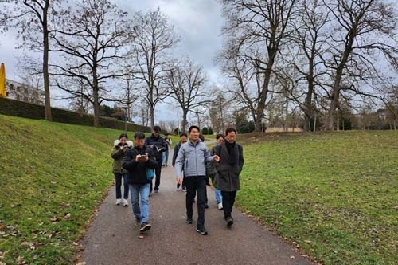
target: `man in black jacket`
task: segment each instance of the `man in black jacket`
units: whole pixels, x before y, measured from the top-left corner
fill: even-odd
[[[157,161],[158,165],[155,169],[155,184],[154,188],[152,188],[153,185],[151,180],[150,187],[150,193],[153,190],[157,193],[159,188],[161,175],[162,163],[162,152],[166,151],[166,143],[164,139],[160,136],[161,128],[158,126],[154,126],[153,131],[153,132],[150,136],[146,138],[145,143],[146,146],[152,149]]]
[[[240,176],[244,163],[243,150],[242,146],[236,143],[236,130],[233,128],[227,128],[225,132],[224,142],[219,145],[215,148],[215,153],[220,157],[220,161],[216,165],[218,175],[215,187],[221,191],[224,214],[224,218],[229,228],[233,225],[232,210],[235,201],[237,190],[240,190]]]
[[[150,229],[152,225],[148,222],[149,212],[149,204],[150,184],[151,180],[148,179],[146,171],[157,168],[158,165],[152,150],[144,145],[145,141],[145,134],[138,132],[134,134],[134,148],[127,150],[127,151],[123,159],[123,166],[128,172],[128,183],[130,188],[132,207],[137,224],[141,223],[140,231],[143,232]],[[141,208],[140,205],[140,196],[141,198]]]

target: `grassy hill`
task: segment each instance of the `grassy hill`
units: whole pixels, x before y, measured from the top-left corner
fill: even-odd
[[[253,135],[242,135],[239,142],[244,142],[245,166],[242,175],[242,189],[238,194],[237,203],[247,214],[256,216],[260,221],[271,227],[290,242],[294,242],[305,253],[325,264],[397,264],[398,254],[398,131],[349,131],[342,132],[311,134],[277,134],[260,137]]]
[[[114,140],[118,137],[121,131],[109,129],[99,129],[91,127],[72,125],[4,116],[0,115],[0,144],[1,148],[0,161],[0,263],[13,264],[71,264],[77,246],[77,242],[84,232],[90,222],[94,208],[106,194],[107,190],[113,180],[111,165],[110,151]]]
[[[238,193],[237,204],[243,210],[276,231],[283,237],[299,246],[304,253],[326,264],[395,264],[398,259],[398,132],[384,131],[343,132],[312,134],[277,134],[260,137],[253,135],[244,135],[238,140],[244,144],[246,162],[242,176],[242,190]],[[95,206],[102,200],[113,180],[110,153],[112,143],[121,131],[16,118],[0,115],[0,263],[11,264],[72,264],[79,242],[91,220]],[[178,136],[172,141],[177,144]]]

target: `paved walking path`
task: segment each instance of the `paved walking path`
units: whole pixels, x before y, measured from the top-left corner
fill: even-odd
[[[209,186],[207,190],[210,208],[206,210],[206,227],[209,232],[206,236],[201,235],[196,232],[196,207],[194,207],[194,223],[190,225],[185,223],[185,193],[176,190],[174,168],[169,166],[163,168],[161,182],[158,194],[153,194],[150,199],[150,222],[152,226],[151,230],[147,231],[144,239],[138,239],[139,229],[135,226],[131,206],[125,207],[115,205],[115,191],[113,186],[109,189],[109,194],[97,211],[93,222],[83,242],[84,250],[82,254],[83,264],[89,265],[138,264],[176,264],[203,265],[208,264],[227,265],[239,265],[248,264],[253,265],[314,264],[302,257],[289,245],[263,227],[244,215],[235,208],[233,213],[234,223],[231,229],[227,228],[221,211],[217,209],[214,192]]]

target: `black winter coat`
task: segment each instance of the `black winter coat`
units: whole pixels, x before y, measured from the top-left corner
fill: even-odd
[[[235,156],[237,161],[236,161],[235,165],[229,165],[229,157],[228,150],[226,146],[225,142],[222,143],[214,148],[215,153],[220,157],[220,161],[216,165],[218,175],[217,180],[215,184],[216,188],[222,191],[235,191],[240,189],[240,173],[242,170],[244,163],[243,150],[242,146],[236,143],[233,151],[237,153]]]
[[[150,145],[153,145],[153,152],[155,156],[158,161],[162,159],[162,152],[165,152],[167,147],[167,145],[165,139],[160,136],[156,137],[155,138],[154,134],[151,134],[151,136],[147,137],[145,141],[145,145],[149,148]]]
[[[154,155],[152,149],[148,148],[145,146],[142,148],[135,147],[127,151],[123,159],[123,168],[127,169],[128,175],[128,183],[136,185],[143,185],[151,182],[147,179],[146,174],[147,169],[155,169],[158,164]],[[150,159],[145,162],[136,162],[135,159],[137,155],[144,155],[147,153]]]

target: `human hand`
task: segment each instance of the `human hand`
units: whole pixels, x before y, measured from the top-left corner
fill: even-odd
[[[181,186],[182,182],[182,177],[177,177],[177,184],[180,184]]]
[[[135,161],[139,162],[145,162],[149,160],[149,159],[148,155],[144,154],[146,155],[137,155],[138,160]]]
[[[219,162],[220,161],[220,157],[218,155],[214,155],[213,158],[214,161]]]

